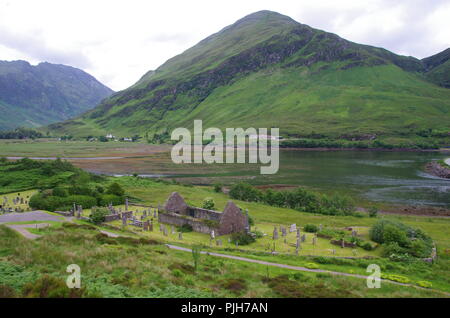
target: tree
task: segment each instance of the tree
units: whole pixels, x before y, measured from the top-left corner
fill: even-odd
[[[107,193],[119,196],[123,196],[125,193],[124,189],[117,183],[112,183],[108,188],[108,189]]]

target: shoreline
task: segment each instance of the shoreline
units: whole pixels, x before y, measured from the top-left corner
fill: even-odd
[[[437,161],[432,161],[434,162],[430,162],[425,165],[425,171],[430,174],[437,177],[450,180],[450,165],[449,167],[445,167]]]

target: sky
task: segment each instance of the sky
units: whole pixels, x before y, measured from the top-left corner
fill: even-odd
[[[116,91],[129,87],[148,71],[155,69],[169,59],[194,45],[204,38],[250,13],[262,10],[272,10],[288,16],[301,23],[336,34],[346,39],[359,43],[383,47],[398,54],[424,58],[450,47],[450,0],[269,0],[166,0],[162,1],[142,0],[38,0],[0,0],[0,60],[26,60],[33,64],[45,62],[68,65],[82,69]]]

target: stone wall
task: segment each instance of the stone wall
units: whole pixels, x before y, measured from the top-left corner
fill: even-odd
[[[120,214],[110,214],[112,215],[106,215],[105,217],[105,221],[103,222],[111,222],[116,220],[120,220]]]
[[[115,214],[106,215],[105,217],[105,221],[103,222],[111,222],[117,220],[121,220],[125,215],[127,219],[132,217],[133,213],[132,211],[128,211],[124,212]]]
[[[175,213],[169,212],[164,213],[159,213],[158,218],[159,223],[169,224],[174,225],[180,227],[184,225],[189,225],[193,227],[193,231],[203,233],[209,234],[213,230],[217,231],[217,229],[212,228],[205,224],[201,220],[197,220],[186,216],[181,216]]]
[[[201,208],[188,206],[188,215],[195,218],[204,219],[215,221],[219,222],[221,217],[222,213],[217,211],[209,210]]]
[[[248,224],[248,220],[247,216],[243,214],[239,208],[231,201],[229,201],[221,215],[218,232],[219,235],[224,235],[237,232],[241,232],[247,230],[249,225]]]
[[[344,240],[344,247],[348,247],[352,248],[356,247],[356,243],[345,242]],[[335,245],[342,246],[342,240],[331,240],[331,242],[330,243]]]
[[[73,211],[57,211],[53,212],[63,216],[67,217],[71,217],[75,215],[74,214]]]

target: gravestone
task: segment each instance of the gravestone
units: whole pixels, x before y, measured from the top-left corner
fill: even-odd
[[[300,228],[297,228],[296,233],[297,231],[296,236],[297,239],[300,238]]]
[[[298,231],[297,230],[296,224],[291,224],[290,227],[290,233]]]
[[[319,226],[319,231],[322,231],[323,227],[323,226],[321,223]]]
[[[357,235],[357,231],[356,230],[352,230],[352,237],[356,237]]]
[[[122,218],[122,225],[125,226],[127,225],[127,219],[125,215],[123,215]]]
[[[301,238],[301,242],[305,242],[306,240],[306,236],[304,233]]]
[[[312,243],[314,246],[317,244],[317,240],[316,236],[313,236]]]
[[[129,205],[128,198],[125,198],[125,210],[128,211]]]
[[[341,248],[344,248],[345,246],[345,242],[343,238],[341,241]]]
[[[278,231],[277,227],[274,227],[273,234],[273,239],[276,240],[278,239]]]
[[[181,232],[179,232],[178,238],[179,240],[183,240],[183,233]]]
[[[211,240],[214,240],[215,238],[215,233],[213,229],[210,234]]]
[[[150,221],[149,227],[149,231],[153,231],[153,221]]]
[[[285,227],[283,225],[281,228],[282,236],[285,237],[287,236],[287,231]]]

